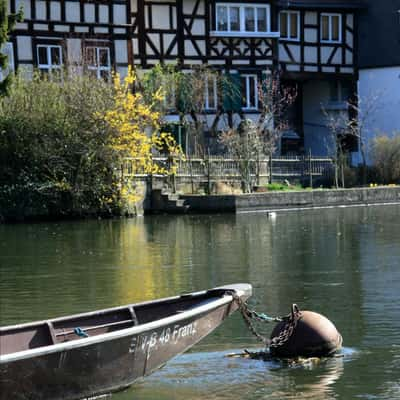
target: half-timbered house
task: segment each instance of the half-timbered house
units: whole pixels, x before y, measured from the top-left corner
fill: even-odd
[[[246,2],[235,0],[118,0],[107,1],[79,0],[9,0],[10,12],[23,6],[25,19],[17,25],[6,48],[10,55],[11,66],[31,69],[36,67],[43,71],[57,70],[63,65],[73,68],[85,68],[100,78],[109,75],[113,68],[123,73],[129,64],[141,69],[148,69],[158,63],[175,64],[188,71],[194,65],[206,65],[235,77],[242,90],[241,117],[256,118],[259,110],[257,83],[266,72],[279,71],[283,83],[297,86],[298,92],[295,104],[290,109],[290,129],[282,136],[281,153],[309,151],[316,155],[327,153],[327,130],[323,110],[340,111],[346,108],[346,100],[355,89],[358,75],[356,61],[357,42],[355,33],[360,0],[257,0]],[[208,87],[205,106],[211,123],[216,105],[216,89]]]
[[[16,28],[12,33],[7,48],[12,65],[30,71],[34,68],[47,72],[58,70],[63,67],[86,68],[98,77],[108,76],[113,68],[122,72],[132,63],[131,40],[131,15],[129,2],[119,0],[107,1],[44,0],[9,0],[9,9],[11,13],[23,8],[24,20],[17,24]]]

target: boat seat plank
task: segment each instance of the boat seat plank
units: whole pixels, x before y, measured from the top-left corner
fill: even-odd
[[[133,320],[134,326],[140,325],[139,324],[139,322],[135,311],[132,305],[131,307],[130,305],[129,310],[129,311],[132,317],[132,322]]]
[[[86,327],[82,328],[82,331],[87,332],[88,332],[99,329],[101,329],[126,324],[135,322],[131,319],[127,319],[121,321],[113,322],[105,324],[98,325]],[[56,337],[68,335],[72,334],[76,334],[75,333],[74,329],[70,330],[64,330],[55,334]]]
[[[57,343],[57,339],[55,334],[53,325],[51,321],[47,321],[46,324],[48,328],[50,336],[52,343],[53,344]]]

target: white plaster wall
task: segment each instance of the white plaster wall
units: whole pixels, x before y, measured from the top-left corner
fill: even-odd
[[[304,37],[306,42],[315,43],[317,42],[317,29],[311,28],[306,28],[304,32]]]
[[[290,62],[291,60],[289,54],[286,50],[283,44],[279,44],[279,61],[284,62]],[[297,60],[295,54],[294,55],[292,51],[292,54],[295,59],[296,62]],[[293,50],[293,48],[296,46],[291,46],[290,49]],[[298,45],[297,47],[299,47]]]
[[[191,32],[194,35],[205,35],[205,24],[203,20],[196,19],[193,24]]]
[[[306,153],[308,153],[310,149],[313,156],[324,156],[328,155],[334,150],[334,146],[330,136],[329,131],[326,127],[326,120],[321,105],[328,103],[329,97],[329,85],[327,81],[322,81],[313,80],[304,83],[303,90],[303,106],[304,128],[304,148]]]
[[[315,12],[305,12],[305,24],[314,25],[316,25],[318,23],[317,19],[317,13]]]
[[[167,5],[153,5],[152,8],[152,17],[153,27],[155,27],[158,29],[170,29],[169,14],[169,6]],[[148,8],[146,8],[146,9],[148,13]]]
[[[31,37],[23,36],[18,36],[17,39],[17,45],[18,59],[21,60],[32,60],[32,44]]]
[[[68,39],[66,40],[67,44],[68,63],[73,64],[79,64],[82,62],[81,39]]]
[[[99,5],[99,22],[102,23],[106,24],[109,23],[109,10],[108,6],[104,5]]]
[[[113,6],[113,12],[114,24],[125,24],[126,22],[126,9],[125,5],[120,5],[116,4],[114,5]]]
[[[79,3],[70,1],[66,1],[65,4],[66,18],[66,22],[79,22],[80,20],[80,8]]]
[[[50,4],[50,18],[53,20],[60,21],[61,19],[61,5],[59,1],[51,1]]]
[[[115,48],[115,59],[116,63],[128,63],[127,46],[127,41],[123,40],[115,40],[114,44]]]
[[[322,64],[326,64],[328,60],[331,55],[334,48],[333,47],[325,46],[321,46],[321,62]]]
[[[370,117],[366,119],[366,130],[367,154],[372,139],[381,133],[392,135],[396,134],[400,135],[400,66],[394,67],[359,70],[358,92],[361,99],[361,113],[362,111],[362,103],[366,104],[372,97],[378,96],[378,101],[376,105],[376,109]],[[353,159],[356,164],[361,161],[359,153],[355,153]]]
[[[85,22],[90,23],[96,22],[95,21],[95,8],[94,4],[84,4],[84,8]]]
[[[16,0],[16,9],[18,9],[22,7],[24,15],[24,19],[31,19],[31,5],[30,0]]]
[[[35,4],[36,10],[36,19],[39,20],[45,20],[46,18],[46,5],[45,1],[36,1],[36,6]]]
[[[307,63],[317,63],[318,59],[318,54],[317,47],[307,46],[305,46],[304,49],[304,62]]]

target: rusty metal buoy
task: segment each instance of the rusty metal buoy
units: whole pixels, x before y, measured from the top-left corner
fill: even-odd
[[[317,357],[330,356],[341,348],[342,342],[342,337],[332,322],[324,316],[318,313],[310,311],[300,311],[295,303],[293,304],[291,315],[285,318],[275,326],[271,334],[270,352],[273,357]]]

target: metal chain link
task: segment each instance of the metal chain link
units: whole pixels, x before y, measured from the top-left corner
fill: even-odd
[[[235,293],[232,293],[233,300],[238,304],[238,308],[243,318],[243,319],[251,333],[260,341],[267,345],[268,345],[270,340],[258,333],[252,322],[251,317],[252,314],[246,303]]]
[[[292,311],[290,316],[286,318],[286,323],[284,328],[279,335],[271,339],[269,346],[275,348],[279,347],[285,344],[290,338],[295,330],[298,323],[302,315],[301,312],[296,304],[292,304]]]
[[[295,330],[299,320],[302,316],[301,312],[296,304],[292,304],[292,311],[290,316],[286,317],[270,317],[264,314],[257,313],[256,311],[252,310],[248,307],[247,303],[242,300],[236,293],[232,293],[233,300],[238,304],[238,308],[249,330],[256,338],[267,346],[276,348],[281,346],[289,340]],[[252,321],[253,320],[261,322],[277,322],[286,321],[285,326],[278,336],[275,337],[270,340],[258,333]]]

